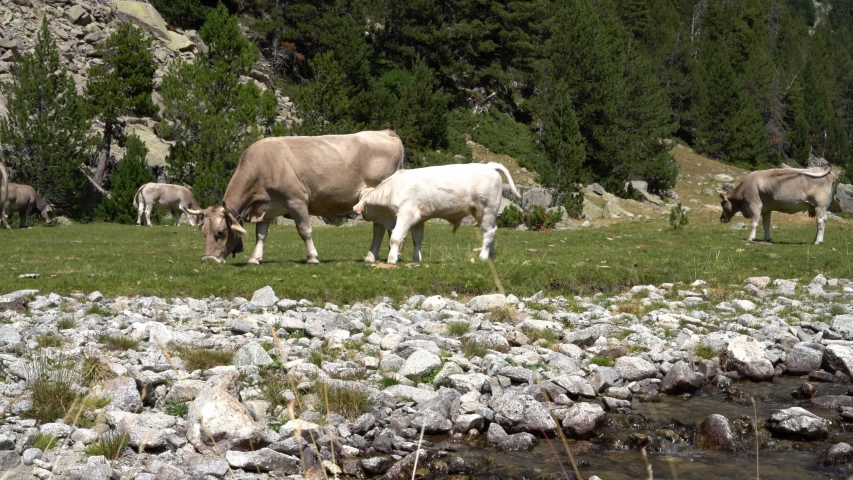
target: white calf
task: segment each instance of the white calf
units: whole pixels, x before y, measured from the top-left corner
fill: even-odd
[[[442,218],[452,223],[454,233],[466,216],[471,215],[482,228],[483,243],[479,258],[485,260],[495,255],[496,218],[501,204],[502,190],[501,174],[505,177],[514,196],[520,198],[509,172],[503,165],[496,163],[482,164],[458,164],[399,171],[374,188],[366,188],[361,191],[359,203],[352,208],[366,220],[374,222],[374,230],[385,228],[391,232],[388,263],[396,263],[402,245],[407,234],[411,229],[414,243],[413,261],[420,261],[425,220],[433,218]],[[380,233],[375,238],[364,261],[372,262],[378,259],[382,238]]]

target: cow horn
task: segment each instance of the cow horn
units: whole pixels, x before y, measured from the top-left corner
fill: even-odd
[[[204,211],[199,209],[200,210],[189,209],[189,208],[185,211],[188,213],[192,215],[201,215],[205,212]]]
[[[719,194],[719,195],[722,200],[726,200],[727,198],[726,194],[722,192],[720,193]]]
[[[229,207],[223,203],[222,208],[223,206],[223,212],[226,214],[234,214],[234,211]]]
[[[232,231],[236,233],[240,236],[246,235],[248,233],[243,227],[236,223],[233,223],[230,227]]]

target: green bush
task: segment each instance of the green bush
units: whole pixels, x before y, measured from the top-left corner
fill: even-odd
[[[500,213],[497,219],[497,224],[499,228],[514,228],[522,223],[523,219],[523,213],[519,208],[514,205],[510,204]]]
[[[688,224],[687,212],[684,208],[681,203],[679,203],[671,209],[669,217],[669,223],[673,229],[677,230],[684,226]]]
[[[148,150],[144,143],[136,135],[132,135],[127,138],[126,145],[127,150],[123,160],[113,168],[109,181],[111,188],[109,196],[104,196],[95,213],[96,217],[104,221],[128,224],[134,224],[138,217],[137,209],[133,206],[134,198],[140,186],[146,183],[156,181],[152,171],[148,168],[146,158]]]
[[[551,230],[562,218],[562,210],[559,209],[548,211],[541,205],[534,205],[530,211],[525,213],[523,222],[529,230]]]

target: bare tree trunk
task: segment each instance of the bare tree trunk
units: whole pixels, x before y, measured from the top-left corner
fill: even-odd
[[[96,172],[94,178],[94,180],[97,184],[102,185],[105,177],[107,165],[109,160],[113,130],[115,123],[107,121],[105,125],[102,141],[98,154]]]

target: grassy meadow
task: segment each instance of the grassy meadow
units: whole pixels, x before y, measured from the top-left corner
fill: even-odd
[[[371,238],[371,226],[315,228],[314,237],[322,265],[306,266],[304,245],[293,227],[271,226],[262,266],[246,265],[255,238],[251,225],[245,252],[223,265],[201,262],[203,239],[197,228],[168,226],[142,227],[99,223],[0,231],[0,294],[23,288],[65,294],[98,290],[108,296],[130,295],[250,297],[254,290],[270,284],[280,297],[344,304],[385,295],[400,301],[413,294],[448,294],[455,290],[462,298],[500,291],[525,296],[543,290],[550,295],[616,294],[633,285],[704,280],[715,286],[740,283],[748,276],[766,275],[775,278],[810,278],[820,272],[828,277],[853,277],[849,221],[828,223],[825,245],[811,246],[815,229],[812,219],[788,222],[773,231],[774,245],[744,242],[748,231],[733,231],[717,222],[712,211],[696,213],[687,227],[674,232],[664,220],[629,221],[571,231],[527,232],[500,229],[497,236],[498,259],[492,265],[474,260],[480,243],[479,229],[462,227],[454,236],[449,225],[427,224],[422,264],[411,264],[410,241],[398,266],[362,263]],[[18,278],[23,274],[38,274],[39,278]],[[388,248],[386,236],[382,254],[384,260]]]

